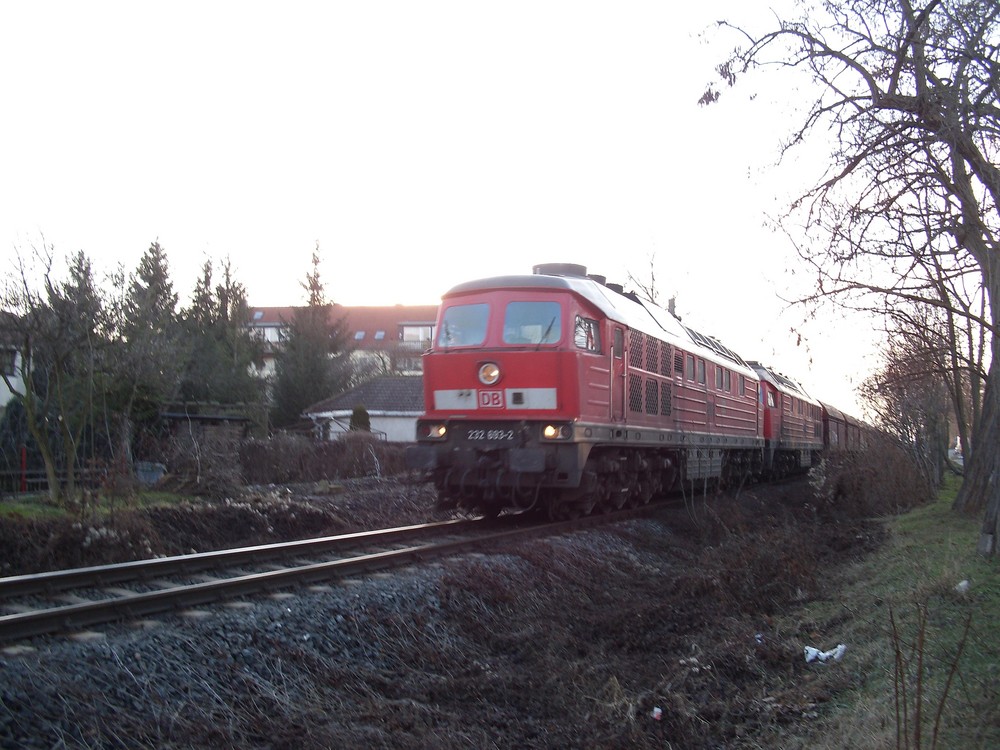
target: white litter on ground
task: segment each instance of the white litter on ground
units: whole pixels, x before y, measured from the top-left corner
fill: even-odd
[[[813,647],[808,646],[804,647],[804,654],[806,662],[818,661],[825,662],[831,659],[836,660],[841,659],[846,651],[846,645],[840,644],[833,649],[826,651],[821,651]]]

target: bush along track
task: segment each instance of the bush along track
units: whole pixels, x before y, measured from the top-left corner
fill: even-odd
[[[26,651],[4,654],[0,741],[5,746],[113,746],[430,747],[752,747],[813,744],[833,730],[881,665],[868,664],[857,621],[878,616],[850,611],[839,593],[899,539],[889,524],[865,519],[890,509],[875,502],[845,515],[830,494],[802,483],[778,488],[759,486],[733,496],[691,499],[685,507],[617,527],[521,543],[496,554],[464,556],[394,574],[211,611],[204,617],[172,617],[147,627],[118,626],[91,640],[49,639]],[[383,519],[400,512],[412,487],[381,479],[376,489],[364,481],[326,498],[331,514],[342,515],[356,492],[372,514],[384,493]],[[804,645],[828,649],[842,641],[848,648],[842,660],[806,663]],[[896,486],[888,503],[894,511],[902,496],[919,502],[922,489]],[[879,700],[892,702],[892,640],[885,638],[889,679]],[[322,494],[312,493],[308,502],[322,506]],[[399,524],[424,519],[393,516]],[[838,473],[827,467],[827,483]]]

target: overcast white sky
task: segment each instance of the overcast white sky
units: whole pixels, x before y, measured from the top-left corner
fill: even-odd
[[[254,305],[299,304],[312,250],[319,241],[328,296],[343,304],[429,304],[455,283],[482,276],[527,272],[538,262],[575,262],[614,281],[648,277],[651,255],[661,296],[675,295],[686,322],[718,337],[748,358],[765,360],[806,383],[817,397],[853,407],[853,389],[869,345],[836,335],[837,326],[814,325],[806,331],[809,348],[795,345],[798,314],[782,314],[778,296],[788,294],[785,268],[793,258],[786,240],[761,228],[809,173],[790,165],[770,170],[799,96],[782,86],[748,103],[747,89],[705,109],[695,104],[732,38],[707,43],[698,37],[718,17],[765,24],[775,3],[725,1],[695,3],[639,2],[340,2],[4,3],[0,14],[0,258],[44,241],[66,256],[82,249],[105,271],[123,262],[130,271],[154,239],[166,249],[178,293],[188,295],[204,259],[231,257]]]

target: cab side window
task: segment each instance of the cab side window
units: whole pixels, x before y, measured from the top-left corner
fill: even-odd
[[[600,332],[598,321],[577,315],[575,319],[574,334],[574,342],[577,348],[596,353],[601,353],[601,347]]]

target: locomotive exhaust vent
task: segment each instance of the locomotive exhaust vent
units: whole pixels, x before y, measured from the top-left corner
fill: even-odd
[[[569,276],[586,278],[587,274],[586,266],[577,264],[563,263],[550,263],[548,264],[541,264],[533,266],[533,274],[538,275]]]

